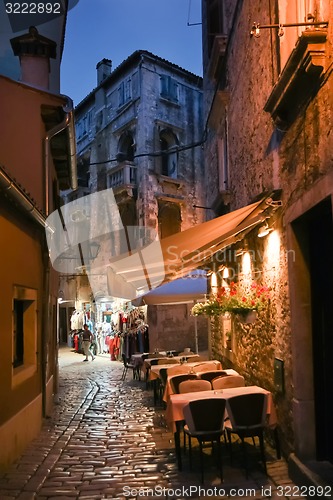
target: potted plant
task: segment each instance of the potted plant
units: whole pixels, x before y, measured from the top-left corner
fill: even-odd
[[[266,287],[255,282],[247,283],[237,282],[239,283],[231,282],[229,287],[222,287],[218,288],[217,292],[204,302],[195,304],[192,309],[192,314],[196,316],[200,315],[213,316],[217,316],[229,312],[236,314],[241,322],[252,322],[255,320],[257,311],[261,309],[266,304],[269,299],[269,289]]]

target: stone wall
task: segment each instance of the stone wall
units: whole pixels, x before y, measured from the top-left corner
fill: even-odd
[[[196,346],[195,335],[195,322],[197,322],[198,348],[199,352],[207,351],[208,347],[208,319],[201,317],[195,318],[190,314],[192,305],[186,304],[174,304],[169,306],[163,305],[152,305],[148,306],[147,320],[149,325],[150,350],[157,348],[164,350],[172,350],[181,351],[186,347],[190,347],[194,353]]]
[[[292,407],[295,395],[293,366],[297,353],[297,341],[291,327],[290,277],[297,265],[294,249],[288,246],[287,234],[288,228],[284,215],[296,203],[300,207],[307,196],[307,207],[311,206],[311,188],[333,169],[333,136],[331,132],[333,106],[332,75],[327,72],[306,103],[298,107],[296,119],[283,128],[278,126],[264,109],[282,70],[279,65],[280,41],[275,30],[262,30],[259,38],[248,36],[254,21],[266,24],[277,22],[277,12],[269,9],[269,5],[256,0],[252,2],[239,2],[231,17],[229,11],[230,3],[226,1],[225,8],[228,43],[218,79],[214,81],[207,73],[210,61],[204,35],[204,64],[205,110],[211,117],[205,153],[206,178],[210,186],[218,176],[218,153],[217,142],[223,131],[224,116],[227,116],[230,201],[230,210],[247,205],[267,192],[281,189],[282,206],[269,221],[274,230],[267,238],[257,239],[258,227],[248,234],[239,245],[246,244],[251,255],[253,279],[270,287],[271,295],[269,306],[260,312],[255,323],[243,326],[235,317],[232,321],[232,350],[227,349],[222,320],[213,320],[211,326],[213,355],[222,359],[225,366],[233,366],[245,376],[248,383],[253,383],[269,388],[273,393],[280,423],[284,453],[289,453],[295,446],[294,430],[295,425]],[[284,366],[285,389],[282,394],[274,382],[274,358],[282,359]],[[211,100],[215,88],[229,96],[223,106],[210,108]],[[331,35],[328,31],[329,40],[325,46],[324,72],[332,61]],[[241,260],[228,264],[235,267],[235,280],[242,279]],[[207,192],[207,207],[216,198],[215,187]],[[325,3],[327,18],[333,2],[321,2],[321,9]],[[203,31],[205,35],[207,17],[203,12]],[[300,293],[295,283],[293,293]],[[322,197],[327,196],[327,190],[323,191]],[[294,101],[290,98],[290,108]],[[284,36],[288,36],[287,27]]]

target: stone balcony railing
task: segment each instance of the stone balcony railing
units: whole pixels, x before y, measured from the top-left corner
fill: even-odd
[[[123,162],[119,163],[114,167],[108,170],[107,175],[107,184],[108,188],[112,188],[116,192],[120,192],[124,190],[135,189],[137,186],[136,165],[132,162],[128,161]]]

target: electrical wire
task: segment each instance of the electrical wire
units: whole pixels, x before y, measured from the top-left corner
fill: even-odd
[[[132,156],[134,158],[145,157],[158,157],[180,152],[202,146],[205,142],[207,137],[204,132],[201,140],[197,142],[182,146],[171,147],[166,151],[159,151],[147,153],[140,153]],[[111,159],[98,162],[92,162],[86,165],[92,166],[95,165],[102,165],[107,163],[116,162],[120,161],[116,158]]]

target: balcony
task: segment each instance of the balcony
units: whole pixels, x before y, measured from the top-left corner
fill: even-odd
[[[220,34],[215,36],[211,52],[210,59],[208,67],[208,74],[211,79],[218,80],[219,73],[226,50],[228,36]]]
[[[327,63],[326,48],[327,30],[322,29],[320,30],[305,30],[299,39],[286,64],[265,105],[264,110],[271,114],[276,126],[282,130],[286,130],[299,114],[305,105],[314,97],[318,90],[325,74]]]
[[[115,195],[117,199],[131,198],[135,197],[137,184],[136,173],[136,166],[133,162],[127,161],[123,161],[116,166],[108,170],[107,175],[107,187],[113,189]]]

